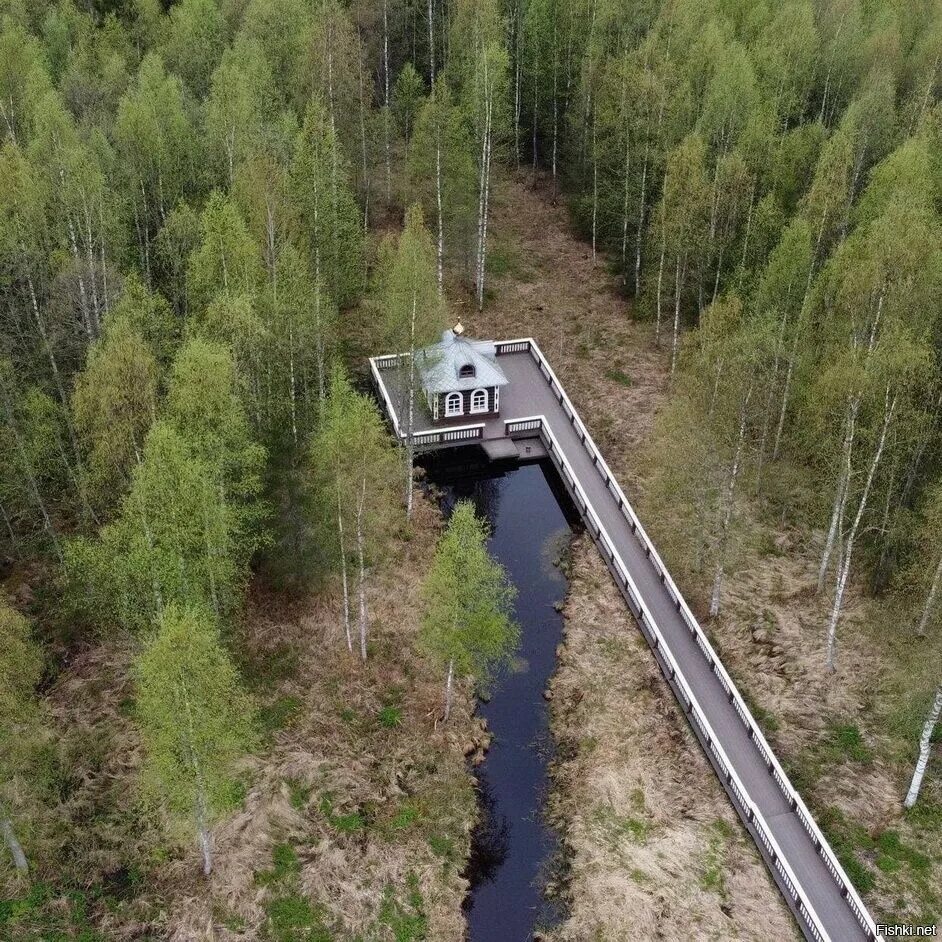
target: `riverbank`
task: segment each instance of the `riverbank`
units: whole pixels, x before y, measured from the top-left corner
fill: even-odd
[[[769,738],[874,913],[890,921],[929,922],[939,917],[942,880],[942,772],[936,759],[927,777],[920,806],[904,815],[901,801],[912,766],[917,735],[927,706],[911,694],[912,680],[925,666],[904,634],[885,627],[906,623],[897,604],[866,598],[860,586],[850,586],[837,675],[824,671],[823,647],[827,600],[814,596],[815,557],[821,535],[782,529],[781,520],[753,507],[748,555],[727,581],[722,617],[705,619],[709,588],[671,548],[671,509],[649,501],[647,483],[658,473],[657,414],[670,397],[665,350],[656,349],[651,324],[632,320],[630,306],[605,266],[572,232],[564,206],[552,204],[545,184],[533,192],[526,177],[505,184],[495,224],[504,273],[494,281],[492,305],[481,314],[469,313],[472,334],[484,336],[536,335],[612,468],[626,490]],[[554,730],[563,741],[581,722],[600,724],[614,752],[598,747],[595,735],[580,736],[566,746],[573,766],[559,765],[553,799],[563,822],[573,813],[567,834],[571,854],[573,922],[558,938],[579,938],[581,900],[597,900],[582,910],[595,920],[602,937],[618,938],[623,926],[610,881],[618,879],[639,912],[655,912],[673,897],[673,886],[697,887],[703,855],[680,860],[679,870],[648,881],[632,879],[638,849],[627,839],[613,842],[578,818],[596,796],[587,780],[606,781],[605,803],[624,819],[631,818],[632,799],[647,808],[682,807],[694,792],[699,806],[729,805],[699,750],[690,761],[708,776],[696,787],[664,770],[684,766],[682,745],[632,721],[625,711],[645,708],[612,695],[595,703],[594,717],[569,716],[563,694],[558,709],[554,698]],[[562,690],[578,690],[605,675],[608,664],[576,627],[573,618],[605,627],[603,597],[611,582],[581,572],[577,556],[570,592],[579,610],[567,605],[567,642],[556,680]],[[768,899],[769,881],[752,846],[742,851],[757,867],[721,855],[719,866],[730,920],[767,907],[765,921],[791,918],[781,898]],[[638,756],[663,772],[657,780],[627,786],[621,752]],[[678,847],[703,848],[703,821],[688,820],[681,811],[672,837]],[[710,896],[671,922],[679,934],[710,922]],[[642,645],[637,654],[650,667],[652,658]],[[801,470],[782,469],[785,493],[789,476]],[[656,690],[668,696],[659,676]]]
[[[794,922],[697,743],[591,540],[583,534],[572,547],[569,593],[564,607],[565,640],[551,689],[553,728],[560,760],[556,764],[549,813],[565,832],[569,858],[565,897],[572,912],[567,922],[546,937],[551,942],[629,938],[671,940],[726,938],[757,941],[799,939]]]
[[[0,907],[0,936],[13,942],[78,937],[96,942],[157,938],[179,942],[373,938],[412,942],[454,942],[462,937],[469,835],[477,814],[476,792],[465,756],[486,740],[468,690],[460,686],[448,728],[440,725],[443,680],[417,653],[418,591],[443,523],[436,505],[417,493],[413,526],[400,532],[389,557],[375,572],[369,599],[372,620],[370,658],[364,666],[346,651],[340,618],[339,589],[289,602],[256,586],[232,645],[258,705],[263,744],[243,766],[237,810],[216,829],[216,866],[209,880],[201,879],[196,844],[187,833],[169,853],[153,819],[141,816],[136,782],[141,750],[134,729],[130,642],[113,642],[83,651],[64,668],[45,699],[69,774],[45,854],[38,858],[33,888]]]
[[[594,938],[685,939],[741,931],[741,938],[766,939],[765,926],[780,930],[776,938],[795,938],[794,923],[752,843],[739,824],[715,775],[684,723],[650,653],[591,543],[583,539],[574,546],[565,617],[565,641],[552,685],[551,724],[559,748],[548,809],[563,836],[566,850],[562,893],[572,913],[548,938],[560,942]],[[500,273],[493,283],[493,299],[483,313],[467,311],[470,334],[500,338],[535,335],[630,498],[644,494],[645,469],[640,457],[652,437],[658,411],[668,396],[667,370],[649,324],[631,319],[630,308],[601,256],[593,260],[590,248],[572,233],[565,205],[553,205],[545,183],[533,191],[527,175],[502,182],[494,226]]]

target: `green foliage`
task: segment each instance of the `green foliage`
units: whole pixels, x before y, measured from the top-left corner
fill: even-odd
[[[265,512],[260,500],[266,451],[255,441],[240,395],[235,365],[227,348],[195,337],[181,348],[172,365],[166,408],[167,419],[189,446],[197,459],[203,462],[221,489],[228,507],[236,518],[233,551],[244,567],[264,538],[260,528]]]
[[[336,365],[331,378],[330,393],[311,447],[311,459],[319,500],[319,509],[329,541],[332,558],[351,585],[349,574],[356,567],[358,574],[356,585],[360,598],[361,655],[365,658],[366,632],[365,598],[366,562],[381,559],[389,542],[394,511],[393,482],[397,461],[392,444],[372,400],[354,391],[342,369]],[[348,645],[352,648],[349,608],[344,614]],[[351,589],[346,600],[350,606]]]
[[[187,277],[190,302],[198,309],[207,305],[219,294],[229,297],[250,294],[260,284],[261,262],[258,251],[235,205],[218,191],[213,191],[201,216],[201,240],[189,259]]]
[[[389,239],[381,246],[377,280],[377,292],[385,317],[387,341],[394,350],[410,351],[422,348],[438,338],[444,325],[445,309],[438,292],[435,263],[435,251],[425,225],[422,209],[414,204],[406,213],[404,228],[396,241]]]
[[[519,642],[519,628],[513,620],[513,607],[516,594],[503,569],[488,553],[486,524],[475,515],[473,504],[460,501],[453,509],[447,528],[438,545],[431,569],[422,587],[423,613],[420,642],[427,654],[437,662],[443,671],[451,664],[457,677],[473,676],[480,687],[486,687],[499,667],[509,662]]]
[[[245,575],[235,555],[241,518],[220,494],[215,472],[196,456],[181,435],[165,420],[152,427],[145,443],[141,463],[134,468],[131,485],[116,519],[103,527],[97,540],[74,539],[67,549],[67,569],[76,605],[106,627],[116,624],[136,631],[149,627],[167,605],[208,606],[222,616],[237,607]]]
[[[418,880],[415,874],[410,873],[407,878],[407,893],[405,901],[400,901],[392,888],[387,888],[380,911],[379,923],[390,928],[396,942],[422,942],[427,938],[428,921],[424,911],[424,901],[418,886]]]
[[[169,605],[163,612],[155,632],[135,666],[138,689],[137,713],[145,752],[142,782],[146,795],[166,810],[172,820],[195,821],[199,828],[208,827],[231,806],[236,785],[235,764],[252,745],[254,740],[253,721],[254,707],[242,689],[236,671],[222,646],[213,618],[203,609]]]
[[[358,208],[346,183],[347,165],[328,114],[316,100],[308,105],[294,154],[291,186],[314,279],[323,283],[336,302],[342,306],[347,304],[361,291],[363,280],[363,258],[362,225]]]
[[[104,335],[90,349],[85,370],[76,377],[72,406],[77,429],[83,439],[87,456],[88,483],[98,508],[109,508],[128,486],[133,469],[141,459],[145,438],[156,414],[159,374],[158,364],[149,345],[135,329],[130,317],[118,316],[109,325]]]
[[[422,106],[416,119],[407,157],[409,199],[421,201],[425,217],[436,229],[439,216],[438,189],[440,184],[443,252],[445,258],[453,264],[466,262],[472,250],[476,204],[476,182],[471,139],[467,125],[444,76],[440,76]]]

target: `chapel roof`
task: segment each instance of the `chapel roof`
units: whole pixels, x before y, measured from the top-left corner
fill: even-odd
[[[497,362],[494,342],[482,341],[473,341],[463,336],[463,328],[460,324],[443,332],[441,341],[418,352],[417,361],[423,387],[433,393],[470,390],[483,387],[504,386],[509,382]],[[463,368],[473,368],[473,375],[462,375]]]

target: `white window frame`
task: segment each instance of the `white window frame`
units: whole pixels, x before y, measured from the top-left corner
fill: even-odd
[[[471,403],[470,412],[472,414],[486,413],[488,410],[488,393],[486,388],[477,388],[472,391],[470,403]],[[483,395],[483,405],[480,409],[475,406],[475,398]]]
[[[448,418],[464,415],[463,395],[459,392],[446,393],[445,402],[445,417]],[[457,398],[457,409],[453,409],[453,403]]]
[[[499,414],[500,387],[494,387],[494,412]]]

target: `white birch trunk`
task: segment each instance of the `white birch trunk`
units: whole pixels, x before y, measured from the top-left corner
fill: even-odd
[[[937,689],[934,700],[926,720],[920,740],[919,755],[910,786],[904,802],[905,808],[911,808],[917,800],[930,757],[932,735],[942,713],[942,684]]]
[[[655,337],[655,346],[659,348],[661,341],[662,304],[663,296],[663,285],[666,255],[666,236],[662,211],[662,223],[661,230],[662,234],[660,258],[659,264],[656,295],[656,314]]]
[[[593,178],[592,219],[592,261],[594,266],[596,261],[597,245],[597,222],[598,200],[598,177],[596,125],[595,116],[593,111],[592,150]]]
[[[391,170],[389,118],[390,108],[389,42],[388,19],[388,1],[384,0],[383,5],[383,60],[384,82],[384,133],[385,155],[386,189],[387,203],[391,198]]]
[[[417,312],[417,296],[413,292],[413,298],[410,328],[409,376],[407,394],[406,424],[404,445],[405,455],[406,518],[410,521],[413,507],[414,447],[413,443],[416,373],[415,366],[416,344],[415,336]]]
[[[839,566],[837,586],[827,631],[827,667],[832,673],[835,669],[836,639],[836,631],[841,612],[852,561],[853,552],[861,521],[866,508],[875,474],[884,450],[888,431],[895,411],[896,402],[895,397],[891,403],[887,391],[885,415],[878,444],[869,468],[868,474],[852,525],[844,547],[843,557]]]
[[[0,833],[2,833],[4,841],[12,857],[15,868],[20,876],[25,876],[28,872],[28,862],[22,847],[18,840],[13,828],[11,820],[6,816],[0,819]]]
[[[358,584],[360,648],[361,658],[365,663],[367,659],[367,635],[368,625],[366,595],[365,540],[363,522],[367,481],[365,475],[362,480],[356,515],[356,536],[359,571]]]
[[[859,399],[849,401],[847,417],[845,423],[845,434],[842,446],[841,472],[836,486],[830,523],[819,567],[817,584],[818,592],[823,590],[828,569],[835,545],[848,495],[848,487],[852,465],[852,452],[855,435],[855,425]]]
[[[436,75],[436,66],[434,29],[433,8],[433,0],[428,0],[427,7],[427,19],[429,47],[430,73],[430,88],[434,86]]]
[[[351,628],[350,613],[349,583],[347,566],[345,533],[343,523],[343,514],[341,504],[340,482],[338,477],[336,483],[338,506],[337,520],[338,524],[338,534],[341,563],[343,598],[343,614],[345,635],[349,652],[353,653],[353,644]]]
[[[441,114],[439,111],[436,129],[436,195],[438,234],[437,243],[437,270],[439,299],[443,296],[443,275],[444,241],[443,210],[441,160]]]
[[[717,550],[717,558],[709,612],[712,618],[719,614],[722,587],[725,571],[725,549],[733,511],[736,483],[740,470],[746,430],[747,412],[753,389],[751,384],[740,409],[739,434],[725,494],[722,521]]]
[[[213,857],[212,836],[208,825],[206,809],[206,800],[201,786],[197,796],[197,810],[196,808],[198,836],[202,859],[202,872],[206,878],[212,873]]]
[[[446,682],[445,700],[444,721],[448,722],[452,708],[453,698],[454,664],[454,659],[449,660],[449,665]]]
[[[940,557],[925,604],[919,624],[916,633],[921,636],[925,635],[934,610],[940,584],[942,581],[942,557]]]
[[[634,291],[636,300],[640,295],[640,283],[642,260],[642,251],[643,229],[645,217],[646,201],[646,187],[648,167],[649,144],[646,140],[640,189],[639,210],[639,220],[636,238],[635,263],[635,276]]]
[[[673,329],[670,374],[671,378],[675,374],[679,345],[680,319],[681,308],[682,276],[680,255],[678,254],[676,263],[675,276],[675,288]]]

